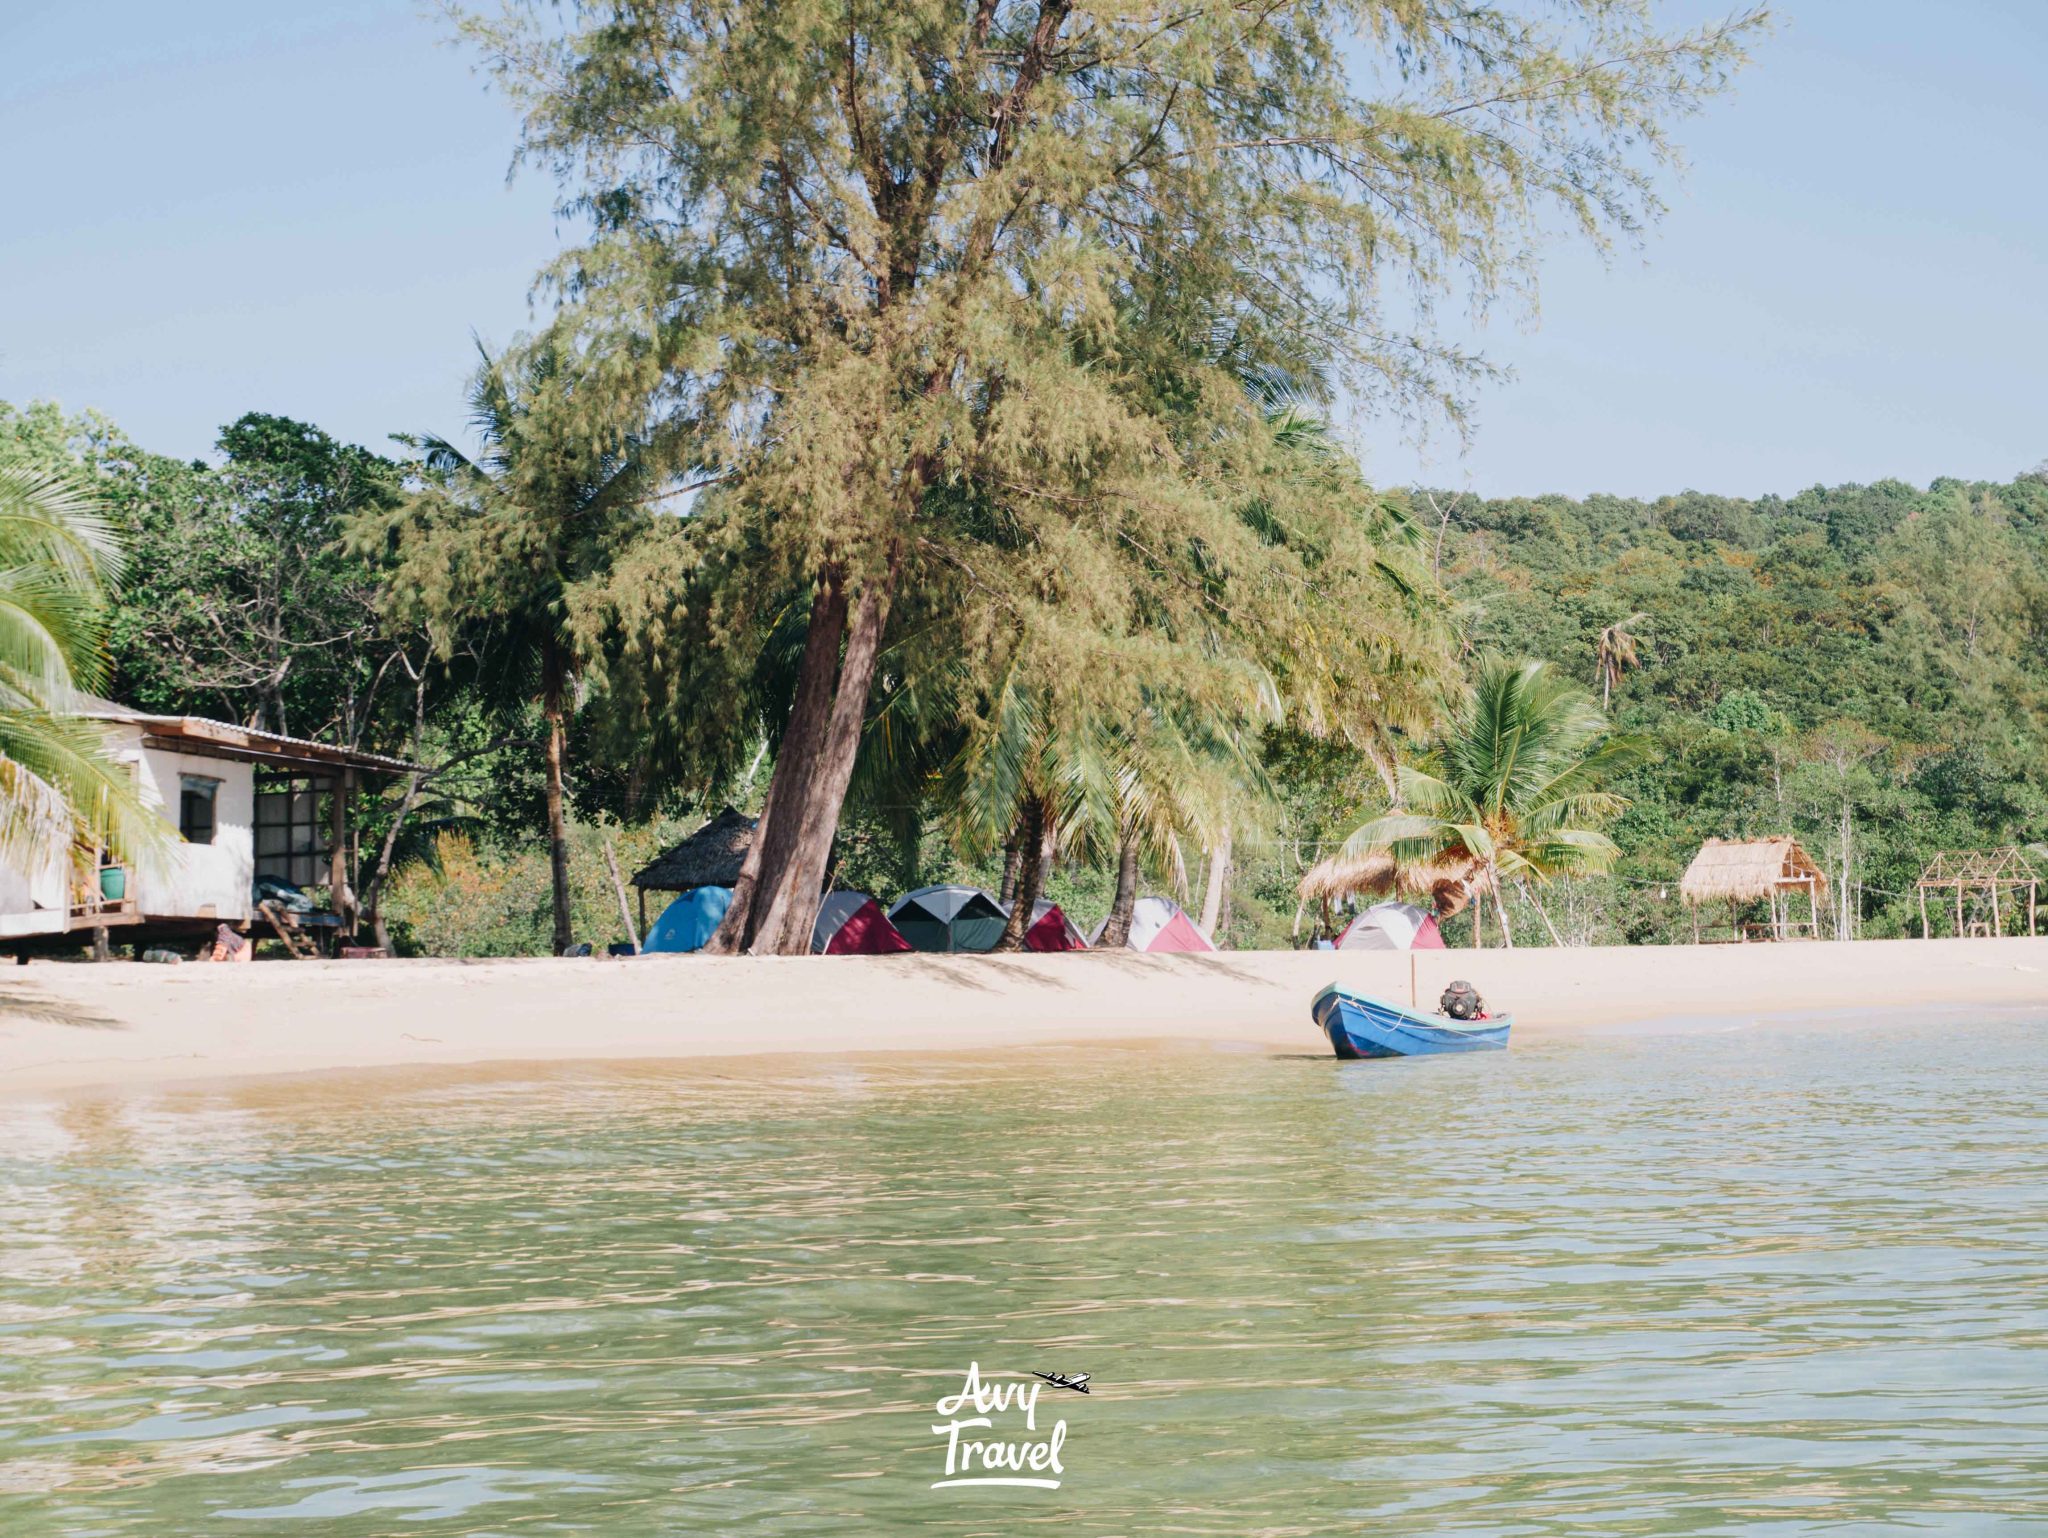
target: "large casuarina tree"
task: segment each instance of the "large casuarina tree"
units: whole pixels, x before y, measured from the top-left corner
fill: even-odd
[[[1523,7],[1448,0],[1104,0],[780,0],[575,0],[550,10],[515,3],[464,24],[525,114],[524,155],[555,173],[595,233],[549,273],[603,414],[637,401],[682,435],[685,459],[717,482],[703,499],[706,563],[806,609],[806,640],[756,840],[718,945],[767,952],[804,950],[895,606],[931,583],[987,589],[986,613],[1025,603],[1131,608],[1126,628],[1187,644],[1206,626],[1227,645],[1238,586],[1262,580],[1262,549],[1237,519],[1245,469],[1270,434],[1235,374],[1247,353],[1316,360],[1364,406],[1457,408],[1478,362],[1432,341],[1431,305],[1448,292],[1486,298],[1523,286],[1538,227],[1563,223],[1602,241],[1655,213],[1652,175],[1669,155],[1664,124],[1721,86],[1756,15],[1692,34],[1661,31],[1646,4],[1575,0]],[[1220,317],[1239,339],[1232,365],[1202,350]],[[1175,304],[1154,303],[1159,273],[1171,271]]]

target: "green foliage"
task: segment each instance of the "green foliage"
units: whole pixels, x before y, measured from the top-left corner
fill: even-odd
[[[434,838],[424,857],[403,867],[394,878],[384,906],[388,923],[401,954],[468,958],[548,955],[553,920],[550,857],[544,847],[510,848],[457,831],[443,831]],[[599,953],[628,938],[602,850],[610,839],[625,880],[690,828],[667,820],[625,828],[608,820],[579,821],[569,832],[569,869],[573,936]],[[648,893],[648,922],[657,918],[673,894]],[[638,893],[627,888],[638,928]]]
[[[1592,696],[1545,661],[1518,662],[1490,654],[1479,659],[1470,696],[1453,721],[1442,747],[1438,772],[1404,764],[1399,773],[1399,805],[1356,830],[1345,846],[1346,855],[1384,851],[1402,865],[1442,864],[1463,871],[1468,891],[1491,892],[1609,871],[1620,851],[1603,830],[1627,808],[1627,799],[1608,788],[1618,773],[1641,759],[1643,743],[1614,733]]]
[[[1619,721],[1654,743],[1654,761],[1616,784],[1633,804],[1611,831],[1623,853],[1613,907],[1596,929],[1608,941],[1690,938],[1676,900],[1622,896],[1668,889],[1703,838],[1795,833],[1839,884],[1847,829],[1849,904],[1823,920],[1868,936],[1918,932],[1913,880],[1936,851],[2036,842],[2048,833],[2048,671],[2048,485],[2025,477],[2011,484],[1938,482],[1923,492],[1896,483],[1811,489],[1792,498],[1516,499],[1460,504],[1447,538],[1445,579],[1472,615],[1475,644],[1548,657],[1597,684],[1600,632],[1620,614],[1646,614],[1638,665],[1616,679],[1612,707]]]
[[[405,702],[394,684],[398,653],[425,649],[379,622],[379,569],[345,550],[338,536],[349,517],[396,500],[402,469],[392,461],[288,418],[251,412],[221,431],[219,468],[166,459],[137,448],[103,418],[90,414],[68,420],[46,403],[17,412],[0,402],[0,443],[11,439],[37,463],[74,470],[89,480],[112,528],[134,556],[119,602],[108,612],[109,692],[141,707],[227,719],[294,735],[357,745],[402,734]]]
[[[122,552],[87,483],[75,474],[34,465],[19,449],[0,446],[0,857],[19,857],[37,848],[52,831],[69,825],[87,846],[105,845],[127,860],[146,857],[164,844],[159,821],[142,806],[131,777],[109,754],[101,730],[75,716],[79,692],[101,687],[105,670],[103,643],[105,606],[122,570]]]
[[[1281,715],[1376,746],[1433,718],[1445,682],[1437,599],[1394,553],[1405,533],[1290,406],[1326,404],[1338,384],[1372,405],[1457,413],[1478,362],[1434,340],[1431,306],[1460,292],[1482,305],[1528,282],[1536,229],[1556,216],[1598,244],[1654,214],[1653,172],[1672,157],[1665,126],[1721,87],[1758,15],[1668,36],[1638,7],[1579,0],[1530,17],[1463,5],[1319,1],[1251,9],[1213,0],[1172,12],[1124,3],[1022,6],[912,0],[855,14],[817,0],[771,6],[668,0],[468,15],[463,26],[525,116],[524,156],[552,170],[592,235],[548,273],[580,385],[566,399],[562,438],[600,441],[616,421],[652,421],[707,484],[686,520],[650,526],[571,599],[591,676],[646,728],[691,719],[725,745],[757,699],[771,740],[794,707],[757,689],[717,689],[707,656],[757,657],[805,609],[825,640],[804,662],[801,717],[777,763],[770,848],[766,934],[744,893],[730,928],[752,947],[788,948],[791,871],[814,885],[820,832],[840,817],[854,732],[870,716],[874,647],[849,645],[839,674],[837,634],[890,623],[882,692],[926,690],[936,644],[976,672],[948,689],[973,806],[961,831],[979,843],[1016,811],[992,788],[1058,778],[1082,788],[1061,821],[1123,829],[1138,780],[1091,722],[1199,712],[1242,741]],[[989,726],[1025,706],[1042,730]]]

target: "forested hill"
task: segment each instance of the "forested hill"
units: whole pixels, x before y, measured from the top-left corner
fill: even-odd
[[[1649,503],[1612,497],[1479,500],[1441,493],[1416,494],[1413,511],[1432,541],[1441,533],[1443,578],[1466,612],[1472,646],[1558,660],[1599,690],[1601,637],[1638,665],[1621,667],[1612,702],[1617,722],[1650,738],[1656,752],[1627,788],[1637,804],[1619,826],[1624,880],[1590,919],[1611,939],[1669,935],[1677,914],[1655,883],[1677,874],[1701,838],[1795,831],[1833,875],[1846,831],[1861,934],[1906,933],[1915,877],[1934,850],[2037,841],[2048,834],[2048,475],[2037,471],[2007,485],[1940,480],[1924,491],[1892,480],[1750,501],[1688,493]]]

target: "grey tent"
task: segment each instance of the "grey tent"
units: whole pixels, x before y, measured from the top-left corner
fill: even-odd
[[[916,950],[928,952],[987,952],[999,941],[1007,920],[1004,910],[993,896],[979,889],[964,886],[944,885],[925,888],[905,895],[890,909],[889,918],[898,931]]]

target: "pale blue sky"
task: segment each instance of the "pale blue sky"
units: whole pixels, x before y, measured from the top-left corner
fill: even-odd
[[[1568,246],[1550,255],[1539,328],[1499,318],[1476,340],[1517,377],[1482,393],[1469,452],[1442,435],[1420,450],[1390,426],[1365,430],[1370,471],[1385,485],[1423,479],[1486,493],[1790,492],[1819,481],[2009,476],[2048,457],[2048,197],[2048,98],[2037,78],[2048,49],[2048,0],[1791,0],[1735,95],[1680,131],[1695,165],[1645,249],[1601,262]],[[149,448],[203,455],[219,425],[252,408],[287,413],[377,447],[396,429],[459,430],[472,331],[500,341],[527,324],[530,277],[573,231],[556,228],[552,187],[529,173],[506,185],[515,120],[414,0],[9,1],[0,5],[0,50],[9,77],[0,118],[0,398],[99,407]]]

